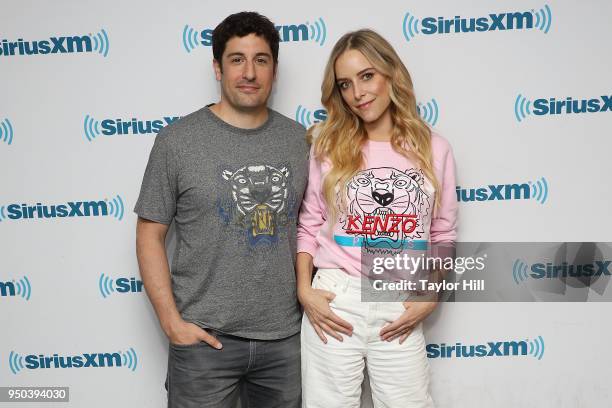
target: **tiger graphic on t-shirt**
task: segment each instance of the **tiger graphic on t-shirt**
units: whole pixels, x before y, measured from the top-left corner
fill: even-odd
[[[424,221],[429,212],[430,203],[429,196],[423,189],[425,179],[421,169],[410,169],[402,171],[389,167],[380,167],[363,170],[359,172],[349,180],[346,186],[346,213],[342,214],[340,218],[343,228],[347,234],[363,236],[363,246],[380,248],[401,249],[406,240],[421,238],[425,230]]]
[[[268,242],[276,242],[279,226],[286,225],[288,220],[289,192],[288,180],[290,173],[287,167],[278,168],[270,165],[260,164],[262,165],[247,165],[234,171],[227,169],[222,170],[222,177],[230,184],[233,209],[228,212],[234,216],[226,216],[235,224],[244,228],[250,243],[254,245],[261,241]]]

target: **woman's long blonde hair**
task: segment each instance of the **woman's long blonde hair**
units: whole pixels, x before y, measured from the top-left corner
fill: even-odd
[[[362,29],[343,35],[333,48],[325,69],[321,88],[322,94],[321,101],[327,112],[327,119],[316,126],[317,137],[313,138],[314,127],[310,129],[308,135],[310,141],[314,140],[314,155],[320,161],[325,159],[330,162],[331,168],[324,178],[322,188],[329,215],[333,221],[340,210],[346,207],[344,194],[340,194],[340,203],[337,199],[337,190],[359,171],[363,169],[364,163],[362,148],[367,139],[367,134],[362,120],[352,112],[343,99],[336,81],[335,64],[339,56],[347,50],[358,50],[365,56],[378,72],[386,77],[390,87],[390,109],[393,126],[391,141],[393,149],[416,163],[438,193],[439,185],[433,169],[431,130],[418,114],[412,81],[409,72],[389,42],[377,33],[369,29]],[[434,209],[439,205],[439,194],[436,194]]]

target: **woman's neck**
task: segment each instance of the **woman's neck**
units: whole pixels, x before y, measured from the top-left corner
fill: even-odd
[[[391,140],[392,130],[393,126],[390,111],[388,108],[376,121],[368,123],[364,125],[369,140],[376,141],[387,141],[387,142]]]

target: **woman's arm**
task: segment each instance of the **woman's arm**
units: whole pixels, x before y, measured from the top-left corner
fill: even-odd
[[[298,300],[302,305],[307,316],[316,333],[325,344],[327,341],[326,334],[335,338],[339,341],[343,341],[341,333],[351,337],[353,328],[351,324],[342,319],[331,310],[329,303],[337,296],[332,292],[320,289],[313,289],[311,285],[313,265],[313,258],[309,253],[301,252],[297,254],[296,269],[298,289]]]
[[[456,238],[457,214],[458,205],[455,190],[456,181],[454,156],[449,143],[438,135],[432,137],[432,145],[434,160],[434,169],[440,185],[440,191],[435,192],[440,195],[440,206],[434,213],[430,227],[430,250],[428,256],[441,257],[454,256],[454,246]],[[440,293],[429,291],[420,296],[420,300],[404,302],[405,311],[400,317],[390,324],[382,328],[379,334],[384,341],[392,341],[399,337],[400,344],[405,341],[415,326],[421,322],[431,314],[437,306]],[[431,282],[440,282],[446,278],[447,270],[431,270],[427,279]]]
[[[352,326],[330,310],[329,303],[336,297],[333,292],[311,288],[313,265],[313,259],[318,249],[317,237],[326,219],[326,212],[325,203],[321,193],[321,184],[322,174],[320,165],[315,158],[311,149],[310,156],[308,184],[300,210],[297,233],[296,279],[297,283],[298,299],[314,329],[323,342],[327,343],[326,333],[342,342],[341,333],[352,336]]]

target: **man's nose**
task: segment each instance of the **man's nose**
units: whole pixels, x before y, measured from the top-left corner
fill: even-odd
[[[248,80],[253,81],[256,77],[256,72],[254,64],[255,63],[251,61],[247,61],[245,64],[243,72],[243,77]]]

